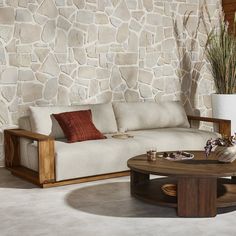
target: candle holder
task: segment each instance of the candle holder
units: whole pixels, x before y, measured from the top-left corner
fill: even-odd
[[[147,156],[147,160],[150,161],[156,161],[157,157],[156,158],[157,151],[155,150],[149,150],[149,152],[148,150],[146,154]]]

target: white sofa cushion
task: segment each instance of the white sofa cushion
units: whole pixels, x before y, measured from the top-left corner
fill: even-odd
[[[125,140],[115,139],[108,135],[108,138],[103,140],[96,140],[73,143],[66,143],[64,140],[55,142],[56,174],[56,181],[103,174],[128,170],[127,165],[127,160],[132,157],[144,153],[151,148],[156,147],[158,151],[192,150],[203,150],[206,142],[210,138],[215,138],[220,136],[218,133],[211,132],[189,128],[165,128],[161,129],[145,130],[128,132],[135,137]],[[29,148],[31,155],[30,165],[29,168],[33,168],[37,171],[38,165],[36,144],[31,144]]]
[[[28,109],[30,109],[30,118],[32,130],[34,132],[52,136],[56,138],[65,138],[64,134],[56,119],[52,116],[53,112],[55,114],[65,112],[91,109],[92,113],[93,121],[97,129],[103,133],[110,133],[117,132],[117,127],[113,109],[112,104],[108,103],[109,104],[96,104],[88,105],[66,106],[60,106],[40,107],[36,107],[32,106]]]
[[[142,102],[144,103],[139,102],[127,103],[121,102],[113,103],[113,106],[117,122],[118,128],[121,131],[138,130],[151,129],[171,127],[190,127],[186,114],[183,107],[180,103],[181,102],[174,101],[170,102],[164,102],[160,103],[150,102]]]
[[[30,117],[28,116],[23,116],[25,117],[20,117],[18,122],[20,130],[21,129],[28,130],[28,131],[32,131],[31,123],[30,121]]]

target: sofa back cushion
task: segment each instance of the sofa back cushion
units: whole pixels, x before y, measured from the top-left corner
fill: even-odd
[[[52,114],[58,114],[58,113],[74,111],[85,110],[91,109],[92,113],[93,122],[96,128],[102,133],[110,133],[117,132],[117,127],[115,118],[112,106],[112,104],[94,104],[90,105],[86,105],[66,106],[58,106],[40,107],[32,106],[29,108],[30,112],[30,118],[32,130],[34,132],[52,136],[56,138],[66,138],[60,126]]]
[[[117,122],[118,128],[120,131],[139,130],[159,128],[174,127],[190,127],[186,114],[183,107],[179,102],[175,101],[169,102],[163,102],[159,103],[151,102],[136,102],[130,103],[118,102],[113,104],[113,106]]]
[[[20,117],[18,122],[19,124],[19,128],[22,129],[30,131],[32,131],[31,125],[30,118],[29,116],[22,116],[24,117]]]

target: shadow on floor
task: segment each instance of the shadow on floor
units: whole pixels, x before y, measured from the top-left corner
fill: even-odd
[[[73,208],[87,213],[98,215],[118,217],[155,217],[170,218],[174,218],[178,217],[176,213],[176,209],[172,208],[158,206],[149,204],[141,201],[130,196],[129,182],[116,182],[104,184],[91,186],[83,188],[77,189],[71,192],[66,196],[66,200],[67,204]],[[236,209],[236,208],[226,208],[218,210],[218,214],[229,212]]]
[[[12,175],[11,172],[4,168],[0,168],[0,188],[8,188],[25,189],[29,189],[38,188],[37,186],[30,183],[24,180]]]

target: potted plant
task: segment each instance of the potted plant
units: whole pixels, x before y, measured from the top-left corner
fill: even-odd
[[[210,31],[208,35],[205,52],[207,60],[210,64],[211,72],[213,76],[215,84],[216,89],[216,93],[212,95],[212,103],[213,117],[217,118],[230,119],[231,121],[231,129],[232,135],[236,128],[236,111],[235,107],[236,103],[236,45],[235,26],[233,32],[230,32],[227,21],[225,22],[223,14],[220,17],[220,22],[219,26]],[[234,20],[234,27],[236,22]]]

